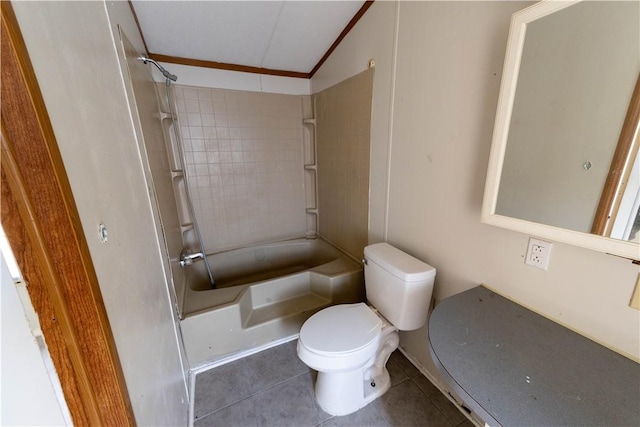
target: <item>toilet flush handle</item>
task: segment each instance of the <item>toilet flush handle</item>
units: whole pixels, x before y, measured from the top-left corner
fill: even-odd
[[[361,261],[365,266],[368,265],[368,260],[365,258],[364,257]]]

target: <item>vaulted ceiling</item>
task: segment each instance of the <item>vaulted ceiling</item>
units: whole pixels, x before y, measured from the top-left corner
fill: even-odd
[[[235,0],[201,1],[162,1],[132,0],[131,4],[138,21],[148,51],[155,59],[171,62],[238,70],[304,77],[310,77],[329,53],[373,2],[361,1],[239,1]]]

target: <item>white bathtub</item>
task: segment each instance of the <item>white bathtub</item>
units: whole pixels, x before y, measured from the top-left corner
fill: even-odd
[[[362,268],[359,264],[331,245],[320,239],[309,240],[299,239],[239,249],[212,255],[208,257],[218,289],[211,289],[204,264],[199,262],[187,268],[183,314],[181,325],[186,352],[192,369],[234,354],[297,335],[302,324],[312,314],[328,305],[364,301],[364,282]]]

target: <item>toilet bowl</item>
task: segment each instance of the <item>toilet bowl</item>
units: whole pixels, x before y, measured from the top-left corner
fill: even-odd
[[[388,390],[390,386],[390,378],[385,366],[389,356],[398,346],[399,339],[396,328],[383,318],[372,308],[363,303],[332,306],[315,314],[302,327],[297,349],[299,357],[305,364],[318,372],[315,390],[317,402],[324,411],[332,415],[344,415],[354,412],[367,404]]]
[[[398,330],[410,330],[422,327],[427,318],[435,275],[434,268],[385,243],[365,247],[365,284],[370,305],[362,303],[331,306],[311,316],[302,326],[297,347],[298,356],[306,365],[318,372],[315,388],[316,401],[325,412],[333,415],[346,415],[360,409],[386,392],[390,387],[390,378],[386,366],[389,357],[399,344]]]

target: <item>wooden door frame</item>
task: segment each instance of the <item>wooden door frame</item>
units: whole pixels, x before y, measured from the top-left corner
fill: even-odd
[[[134,415],[97,278],[56,139],[14,11],[9,1],[1,1],[1,44],[0,87],[1,139],[2,143],[0,159],[1,185],[1,222],[25,280],[30,298],[36,312],[74,424],[96,426],[109,425],[118,426],[135,425]]]
[[[623,125],[598,205],[592,226],[591,233],[603,236],[610,237],[622,198],[627,183],[637,154],[640,147],[640,143],[637,133],[640,126],[640,75],[639,73],[627,111]]]

